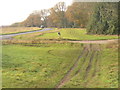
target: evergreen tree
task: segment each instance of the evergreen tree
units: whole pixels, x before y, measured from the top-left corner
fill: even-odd
[[[118,34],[118,3],[116,2],[100,2],[102,3],[98,3],[97,2],[96,7],[89,23],[87,29],[87,33],[90,34],[107,34],[105,35],[110,34],[110,35],[114,34]]]

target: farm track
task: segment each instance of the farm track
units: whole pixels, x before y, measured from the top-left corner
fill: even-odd
[[[85,47],[82,51],[82,52],[77,59],[73,65],[70,69],[69,71],[68,69],[68,72],[66,74],[61,80],[58,84],[58,86],[57,84],[55,88],[59,88],[63,85],[65,85],[63,84],[69,80],[69,76],[70,74],[74,69],[77,65],[78,62],[83,55],[85,51]]]
[[[101,63],[99,62],[101,62],[100,58],[101,54],[101,46],[99,45],[95,45],[98,46],[94,48],[93,46],[93,49],[92,56],[89,58],[92,59],[90,63],[90,60],[89,63],[86,69],[86,71],[88,67],[89,67],[89,71],[87,71],[84,73],[87,74],[86,78],[84,75],[84,80],[86,80],[86,82],[84,84],[84,88],[87,88],[87,84],[88,86],[90,79],[91,81],[93,77],[94,78],[98,73],[100,69]],[[89,72],[92,70],[93,68],[93,72]],[[89,76],[89,80],[87,77]],[[94,57],[94,58],[93,59],[93,57]],[[90,65],[90,68],[89,66]],[[90,75],[88,75],[88,74],[89,74]]]
[[[89,51],[87,49],[87,52],[85,56],[84,55],[84,59],[82,63],[81,68],[76,71],[75,76],[77,75],[82,71],[84,63],[85,63],[87,56],[88,58]]]
[[[87,83],[89,82],[88,79],[88,77],[91,77],[91,80],[95,75],[96,77],[96,72],[98,72],[98,71],[100,67],[99,68],[100,62],[99,58],[100,54],[100,49],[101,51],[100,47],[101,49],[100,45],[87,45],[85,46],[84,46],[82,51],[80,55],[77,59],[73,65],[63,78],[62,78],[58,84],[58,85],[55,86],[56,90],[59,88],[60,88],[64,85],[74,77],[77,77],[75,76],[80,75],[84,72],[83,76],[82,77],[84,81],[88,81],[86,82],[84,82],[84,87],[87,87]],[[81,59],[81,67],[79,67],[79,62]],[[75,72],[75,74],[74,71],[78,66],[78,70]],[[73,75],[71,77],[71,73],[73,73],[74,73]],[[93,72],[90,71],[93,69]],[[87,62],[87,66],[86,64]]]
[[[95,44],[104,44],[112,42],[119,42],[120,39],[113,39],[109,40],[89,40],[77,41],[69,41],[67,42],[75,43],[79,43],[90,44],[88,43]]]
[[[97,57],[94,64],[94,71],[92,75],[93,78],[95,76],[97,71],[97,67],[99,67],[98,63],[99,61],[98,62],[99,56],[99,52],[97,52],[97,56],[95,57]]]
[[[96,52],[94,51],[93,51],[91,56],[87,67],[86,70],[85,74],[83,78],[84,80],[88,77],[88,73],[89,73],[92,67],[92,63]]]

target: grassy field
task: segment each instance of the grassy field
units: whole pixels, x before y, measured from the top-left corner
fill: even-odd
[[[4,28],[0,29],[0,34],[4,34],[2,35],[6,34],[4,35],[8,34],[17,33],[31,31],[36,30],[40,30],[42,28],[34,27],[2,27]]]
[[[30,34],[16,36],[15,38],[18,39],[27,40],[31,40],[33,39],[36,40],[34,39],[39,40],[103,40],[112,39],[116,39],[119,37],[116,35],[117,36],[113,35],[88,35],[86,34],[86,30],[85,29],[73,28],[68,28],[64,29],[55,29],[51,31],[43,32],[37,33],[39,32]],[[56,33],[60,32],[61,34],[61,36],[57,36],[59,35]]]
[[[25,88],[29,87],[30,88],[40,87],[38,88],[47,87],[45,88],[55,87],[55,86],[61,79],[66,73],[72,65],[81,51],[81,45],[77,44],[69,44],[65,43],[67,44],[41,44],[33,46],[35,45],[31,44],[33,45],[4,45],[3,48],[3,87],[8,88],[14,87],[15,88],[21,87]]]
[[[2,75],[3,81],[3,88],[51,88],[60,87],[69,88],[67,87],[74,88],[81,88],[85,87],[94,88],[111,88],[117,88],[118,84],[117,79],[118,81],[118,52],[117,48],[118,48],[117,44],[100,45],[84,44],[63,43],[60,44],[56,43],[32,44],[28,43],[30,44],[17,44],[19,45],[13,44],[3,45],[3,62],[2,60],[3,68],[3,77]],[[60,82],[63,81],[63,83]]]

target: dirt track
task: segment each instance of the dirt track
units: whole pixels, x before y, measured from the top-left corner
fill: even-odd
[[[92,45],[91,44],[87,45],[84,45],[83,48],[82,52],[80,54],[76,60],[73,65],[68,71],[66,74],[60,81],[56,86],[56,88],[55,86],[56,90],[59,88],[61,88],[63,86],[74,77],[78,75],[83,74],[83,81],[87,80],[89,77],[93,78],[99,70],[97,70],[101,67],[99,67],[100,65],[100,61],[99,57],[101,54],[101,46],[100,44],[96,44]],[[81,67],[79,67],[79,62],[83,63],[81,65]],[[87,87],[87,83],[84,83],[84,86]],[[78,69],[75,73],[74,70],[76,69],[78,68]],[[90,71],[93,69],[93,72]],[[95,68],[98,67],[97,69]],[[84,71],[84,75],[83,73]]]
[[[118,39],[114,39],[110,40],[101,40],[89,41],[69,41],[67,42],[76,43],[87,43],[100,44],[105,44],[111,42],[118,42]]]
[[[62,79],[56,87],[57,88],[59,88],[63,85],[65,85],[63,84],[69,80],[69,76],[70,74],[74,69],[77,65],[78,62],[84,53],[86,49],[85,47],[82,52],[73,65],[70,69],[69,71],[68,69],[68,71],[64,77]]]

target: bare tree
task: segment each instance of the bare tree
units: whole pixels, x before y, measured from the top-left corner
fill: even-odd
[[[50,17],[48,18],[52,18],[52,22],[57,25],[54,26],[61,27],[66,27],[66,23],[65,19],[66,21],[65,14],[65,13],[67,9],[66,4],[64,2],[60,2],[58,3],[54,6],[54,7],[50,9]],[[54,16],[54,17],[53,18],[53,16]]]

